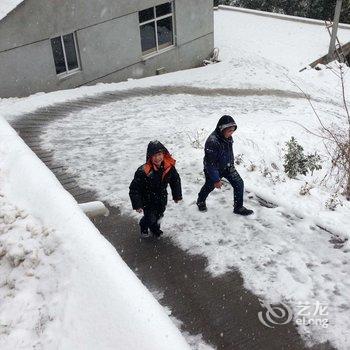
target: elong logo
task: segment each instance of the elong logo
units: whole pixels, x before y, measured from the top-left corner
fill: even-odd
[[[328,316],[328,306],[325,304],[317,301],[312,304],[309,302],[298,302],[294,305],[298,310],[295,314],[295,323],[298,325],[304,325],[308,326],[313,325],[320,326],[323,328],[327,328],[329,323],[329,319],[321,316]],[[258,318],[262,324],[269,328],[273,328],[277,325],[283,325],[287,324],[292,321],[293,317],[293,312],[291,307],[286,304],[282,302],[275,306],[269,303],[259,299],[259,301],[264,310],[258,313]]]

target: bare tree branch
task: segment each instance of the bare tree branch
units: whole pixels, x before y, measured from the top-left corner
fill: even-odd
[[[299,89],[308,102],[321,127],[321,134],[314,132],[300,123],[293,121],[288,121],[298,125],[308,132],[308,133],[324,140],[324,145],[327,153],[331,160],[331,168],[330,173],[334,173],[337,183],[338,191],[343,185],[345,195],[348,200],[350,200],[350,113],[346,98],[345,83],[344,76],[345,78],[344,68],[342,64],[338,64],[339,73],[334,70],[332,66],[326,66],[334,75],[340,79],[341,84],[342,104],[346,115],[347,123],[347,131],[333,124],[326,126],[323,122],[320,116],[312,102],[310,96],[304,92],[304,90],[287,75],[286,76],[291,83]],[[327,173],[322,181],[323,182],[327,176]]]

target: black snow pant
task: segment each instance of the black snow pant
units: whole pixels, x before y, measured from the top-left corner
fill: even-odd
[[[144,215],[141,219],[139,224],[140,224],[141,231],[144,232],[148,231],[148,228],[154,234],[158,233],[160,229],[160,225],[159,221],[163,216],[165,209],[165,207],[153,207],[148,208],[144,208]]]
[[[229,181],[233,188],[234,208],[239,208],[243,206],[244,183],[241,177],[233,165],[220,173],[220,177],[226,178]],[[214,183],[209,177],[208,173],[204,169],[205,177],[205,183],[200,191],[198,195],[198,202],[205,202],[208,196],[215,188]]]

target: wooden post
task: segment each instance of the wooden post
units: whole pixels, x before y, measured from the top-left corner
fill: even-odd
[[[332,29],[332,34],[329,48],[328,57],[330,60],[334,59],[335,44],[336,42],[338,28],[340,17],[341,10],[342,4],[342,0],[337,0],[334,17]]]

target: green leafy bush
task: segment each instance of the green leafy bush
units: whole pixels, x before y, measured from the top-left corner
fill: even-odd
[[[296,178],[298,174],[305,175],[310,171],[312,175],[315,170],[320,170],[322,167],[320,163],[321,159],[317,153],[305,155],[303,147],[302,147],[293,136],[286,144],[287,148],[284,157],[284,170],[289,178]]]

